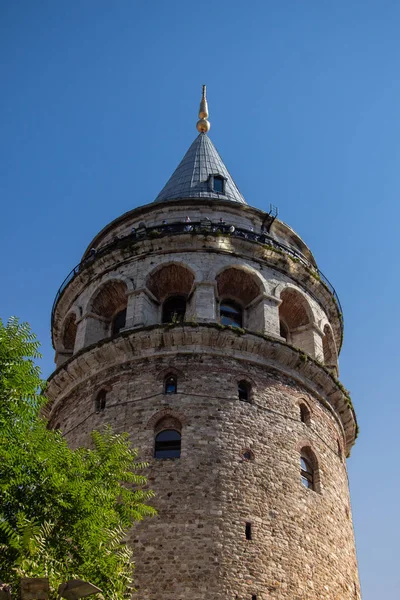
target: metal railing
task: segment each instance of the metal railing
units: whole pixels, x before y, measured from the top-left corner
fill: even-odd
[[[132,228],[131,233],[122,237],[116,236],[113,241],[97,249],[91,249],[80,263],[74,267],[64,280],[58,290],[53,303],[51,317],[51,324],[53,328],[55,308],[61,295],[69,283],[79,274],[98,259],[114,249],[138,242],[150,239],[155,239],[171,235],[185,234],[202,235],[210,234],[240,238],[272,247],[288,255],[302,263],[316,278],[322,281],[332,294],[337,304],[342,319],[342,309],[340,301],[334,287],[318,268],[312,263],[299,251],[279,242],[266,232],[255,233],[252,229],[240,228],[222,221],[215,222],[205,219],[197,222],[186,222],[163,223],[159,225],[148,227],[141,225],[137,228]]]

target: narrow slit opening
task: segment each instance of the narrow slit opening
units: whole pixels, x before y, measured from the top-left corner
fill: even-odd
[[[252,532],[251,523],[249,522],[247,522],[245,528],[246,540],[251,540],[252,538]]]

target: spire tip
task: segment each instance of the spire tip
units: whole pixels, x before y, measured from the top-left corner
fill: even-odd
[[[208,106],[206,96],[206,85],[202,85],[202,97],[199,110],[199,120],[196,125],[197,129],[200,133],[204,133],[208,132],[210,128],[210,124],[208,120],[209,113],[208,112]]]

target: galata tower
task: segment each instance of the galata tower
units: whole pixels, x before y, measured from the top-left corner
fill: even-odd
[[[68,276],[57,293],[52,312],[52,334],[57,366],[48,383],[50,426],[61,429],[71,446],[87,445],[90,431],[110,422],[115,431],[128,431],[143,460],[149,461],[148,474],[159,516],[136,525],[131,534],[136,563],[135,580],[137,600],[358,600],[360,592],[346,466],[346,460],[357,434],[356,418],[348,393],[338,380],[338,359],[343,333],[342,311],[335,290],[318,269],[314,256],[302,239],[272,211],[268,213],[248,205],[209,137],[208,105],[204,86],[197,125],[198,135],[156,199],[113,220],[91,241],[78,266]]]

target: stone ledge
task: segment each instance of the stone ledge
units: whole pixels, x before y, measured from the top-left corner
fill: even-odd
[[[209,354],[234,358],[240,361],[254,363],[282,373],[300,383],[314,394],[324,406],[332,411],[344,432],[348,454],[355,441],[358,431],[356,416],[348,393],[339,381],[334,378],[327,368],[300,350],[278,339],[251,332],[210,323],[186,323],[182,324],[156,325],[122,332],[118,335],[101,341],[80,351],[53,372],[48,381],[47,395],[49,399],[45,415],[50,415],[55,406],[80,383],[95,373],[116,365],[120,365],[147,357],[178,354]]]

